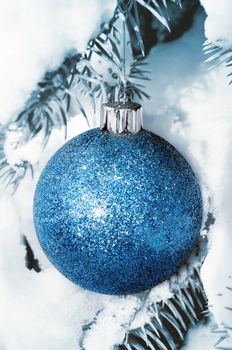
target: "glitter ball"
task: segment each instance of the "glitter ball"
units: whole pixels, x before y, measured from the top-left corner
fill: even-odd
[[[64,145],[49,161],[42,173],[37,186],[34,201],[34,222],[39,241],[45,253],[58,270],[69,279],[82,287],[99,293],[120,295],[139,292],[155,286],[165,280],[178,269],[192,251],[200,232],[202,220],[202,204],[201,193],[198,182],[190,166],[184,158],[175,148],[162,138],[146,130],[142,130],[136,134],[127,133],[115,134],[97,129],[92,129],[74,138]]]

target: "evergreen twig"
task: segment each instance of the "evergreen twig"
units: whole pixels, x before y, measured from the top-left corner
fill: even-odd
[[[66,137],[68,120],[70,115],[71,107],[81,112],[88,122],[84,99],[86,96],[91,103],[94,113],[98,101],[112,101],[117,100],[121,87],[129,90],[132,97],[143,98],[149,98],[149,96],[144,90],[144,86],[139,81],[148,79],[146,70],[144,70],[144,49],[142,37],[140,31],[140,23],[139,14],[137,6],[138,4],[144,7],[169,29],[168,20],[164,11],[167,7],[167,0],[118,0],[114,15],[108,24],[103,25],[101,33],[89,42],[86,52],[83,54],[71,54],[66,57],[64,61],[58,69],[47,72],[42,80],[38,83],[37,88],[31,95],[22,110],[13,122],[14,126],[23,132],[23,138],[20,138],[19,146],[28,142],[39,134],[43,136],[45,146],[48,141],[53,128],[64,127]],[[122,59],[120,51],[121,40],[120,39],[121,35],[117,27],[117,22],[120,18],[122,15],[126,22],[132,27],[138,41],[141,53],[140,57],[135,59],[131,62],[130,71],[125,78],[122,71]],[[9,164],[5,156],[0,158],[0,177],[15,190],[22,179],[29,169],[33,171],[32,165],[27,160],[21,161],[13,167]],[[110,78],[104,77],[102,73],[98,72],[93,62],[93,56],[100,58],[108,69]],[[180,0],[170,0],[177,3],[181,7]]]
[[[207,63],[212,63],[211,67],[208,69],[212,69],[222,64],[231,69],[232,65],[232,48],[228,48],[226,49],[212,43],[208,41],[206,41],[203,46],[203,50],[205,54],[209,56],[205,61]],[[231,85],[232,83],[232,72],[231,72],[226,75],[230,78],[229,85]]]

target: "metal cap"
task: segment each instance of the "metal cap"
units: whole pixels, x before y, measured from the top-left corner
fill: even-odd
[[[103,104],[101,109],[100,124],[100,129],[105,129],[111,132],[116,133],[128,132],[135,133],[139,132],[143,126],[143,113],[142,106],[139,104],[130,101],[125,103],[117,102]]]

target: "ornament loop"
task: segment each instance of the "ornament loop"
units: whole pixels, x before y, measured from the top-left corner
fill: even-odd
[[[116,102],[103,104],[101,109],[100,124],[100,129],[105,129],[111,132],[116,133],[129,132],[134,133],[138,133],[142,129],[143,125],[143,110],[140,104],[129,101],[125,102],[126,103]]]

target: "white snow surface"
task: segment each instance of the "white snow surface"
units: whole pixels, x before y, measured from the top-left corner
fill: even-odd
[[[218,1],[210,0],[200,0],[200,1],[204,8],[207,14],[207,18],[205,22],[205,34],[208,40],[212,42],[217,44],[222,47],[232,47],[232,23],[231,18],[232,8],[232,4],[231,0],[222,0]]]
[[[0,0],[0,43],[1,53],[0,76],[0,98],[1,106],[0,123],[4,123],[15,116],[21,109],[38,81],[42,78],[44,73],[49,69],[53,69],[61,63],[66,53],[70,50],[75,50],[83,53],[90,38],[100,30],[100,23],[111,18],[115,7],[115,1],[93,0],[20,0],[22,1],[12,0],[6,1]]]
[[[230,183],[232,166],[232,90],[228,87],[224,67],[208,72],[201,49],[204,39],[204,14],[199,13],[193,27],[178,40],[155,47],[148,56],[151,80],[146,86],[153,99],[144,102],[145,118],[145,127],[164,137],[181,151],[195,170],[203,187],[207,186],[215,210],[216,222],[210,234],[210,249],[202,270],[202,277],[215,319],[221,327],[225,324],[232,326],[232,313],[224,307],[232,305],[232,293],[227,287],[232,287],[232,279],[231,255],[232,241],[231,228],[232,192]],[[9,350],[79,350],[82,343],[87,350],[111,350],[114,344],[121,341],[129,324],[144,302],[140,296],[115,297],[96,294],[82,289],[65,279],[48,261],[39,245],[34,231],[32,217],[32,201],[37,179],[47,160],[64,142],[62,131],[54,131],[45,152],[40,155],[40,163],[35,167],[35,180],[27,176],[13,197],[5,191],[0,200],[1,221],[0,234],[0,349]],[[97,26],[97,22],[103,13],[113,7],[111,2],[95,1],[59,1],[59,6],[52,0],[42,2],[34,1],[37,12],[28,0],[24,0],[24,8],[29,9],[22,15],[31,23],[26,26],[30,40],[23,39],[25,50],[21,57],[19,36],[14,37],[12,21],[1,13],[0,24],[5,31],[4,38],[12,36],[12,49],[19,46],[19,56],[15,55],[14,59],[20,62],[24,57],[27,62],[22,67],[22,75],[14,65],[8,76],[14,86],[10,91],[1,93],[1,98],[6,99],[2,121],[8,120],[21,106],[27,95],[47,68],[59,63],[67,49],[71,48],[76,35],[70,34],[69,28],[64,35],[61,24],[64,12],[68,11],[70,4],[70,23],[65,25],[71,25],[71,18],[84,6],[88,14],[93,3],[98,7],[92,12],[91,20],[84,16],[77,16],[85,19],[86,30],[81,26],[80,42],[75,46],[81,51]],[[208,326],[199,325],[189,335],[184,350],[211,350],[215,341]],[[22,234],[26,235],[42,270],[39,274],[25,268],[25,249],[21,239]],[[84,120],[79,114],[69,122],[69,137],[88,129]],[[4,7],[12,10],[16,17],[20,8],[14,0],[11,5],[4,3]],[[40,31],[44,33],[42,46],[37,47],[33,40]],[[46,29],[41,26],[36,14],[43,10],[45,14]],[[83,336],[82,327],[92,322],[99,311],[98,319]],[[36,144],[31,143],[27,158],[34,157],[34,149],[38,147],[39,139]],[[0,72],[5,73],[3,67],[9,61],[13,60],[10,55],[1,62]],[[134,323],[144,322],[148,315],[142,312]],[[204,0],[205,6],[210,21],[210,1]],[[49,51],[55,37],[57,41],[53,52]],[[0,80],[1,91],[5,86],[6,74],[4,79]],[[43,52],[34,67],[34,62],[40,54],[40,48]],[[54,32],[49,25],[55,21]],[[225,11],[226,15],[230,6],[229,0]],[[57,33],[63,36],[60,42],[57,38]],[[55,14],[61,17],[56,23]],[[31,21],[30,10],[35,15]],[[12,152],[12,163],[15,158]],[[66,39],[70,42],[66,46]]]

